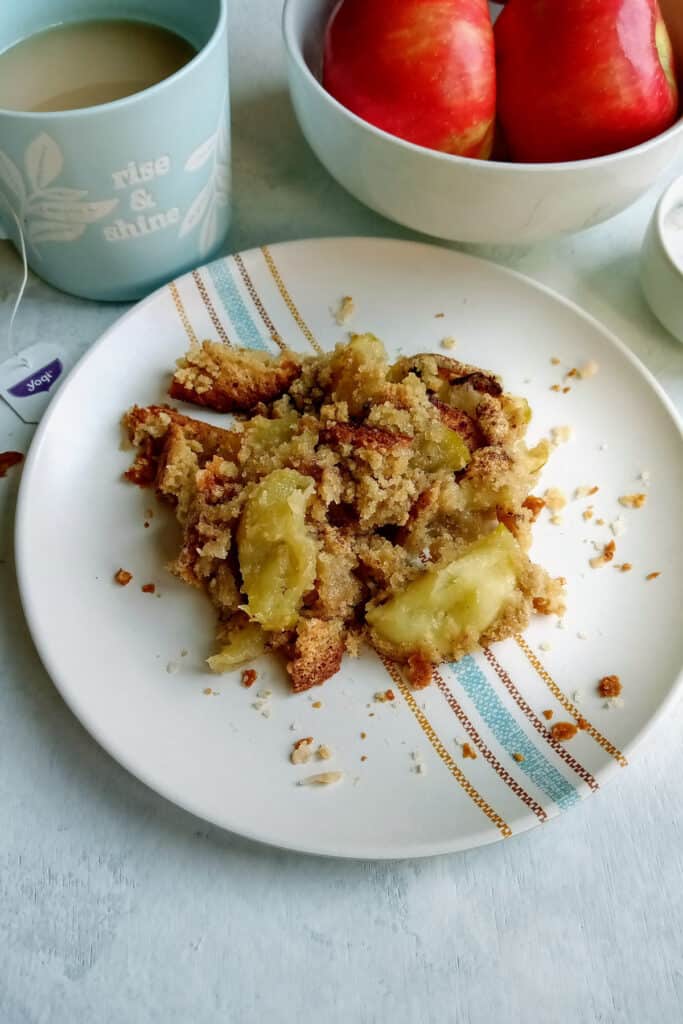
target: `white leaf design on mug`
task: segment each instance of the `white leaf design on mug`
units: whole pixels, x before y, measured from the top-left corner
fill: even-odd
[[[28,239],[35,245],[50,241],[74,241],[82,236],[87,227],[86,223],[58,223],[46,220],[31,220],[28,225]]]
[[[201,252],[205,253],[212,247],[216,240],[217,236],[217,205],[213,199],[207,215],[204,220],[200,231],[199,242]]]
[[[186,213],[181,224],[179,235],[180,238],[184,237],[195,228],[205,215],[212,193],[212,183],[210,180],[202,189],[194,199]]]
[[[25,163],[27,176],[34,191],[42,190],[58,177],[63,167],[63,157],[60,149],[56,142],[45,133],[41,133],[27,147],[25,155]]]
[[[68,223],[93,223],[110,213],[117,205],[118,199],[106,200],[96,202],[56,201],[51,198],[46,200],[41,197],[39,201],[32,202],[29,206],[29,211],[36,216],[52,221]]]
[[[179,238],[183,238],[201,223],[198,240],[200,254],[205,255],[217,241],[218,231],[218,210],[228,205],[229,199],[229,181],[228,124],[224,98],[220,110],[220,118],[216,130],[202,143],[195,149],[185,163],[185,171],[192,172],[198,170],[211,161],[211,170],[207,182],[192,201],[181,223],[179,231]]]
[[[215,148],[217,141],[215,132],[191,154],[185,164],[185,170],[191,172],[200,169],[211,157]]]
[[[44,242],[71,242],[81,237],[89,224],[99,221],[113,211],[119,204],[118,198],[87,202],[88,191],[52,184],[63,168],[63,155],[57,142],[45,133],[41,133],[29,143],[24,154],[24,163],[29,186],[28,190],[21,171],[7,154],[0,149],[0,197],[24,225],[28,241],[38,255],[38,245]]]
[[[4,152],[0,151],[0,182],[4,183],[8,191],[12,193],[21,207],[25,201],[26,197],[26,192],[22,176],[20,171],[12,160]]]

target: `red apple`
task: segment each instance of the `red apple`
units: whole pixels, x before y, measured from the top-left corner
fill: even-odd
[[[605,155],[635,146],[661,133],[675,121],[679,105],[671,43],[656,0],[509,0],[495,25],[498,81],[498,115],[513,160],[525,162],[572,161]]]
[[[492,26],[486,0],[343,0],[333,13],[326,33],[323,82],[326,89],[342,104],[364,120],[389,133],[424,147],[469,157],[488,158],[492,149],[495,114],[495,62]]]

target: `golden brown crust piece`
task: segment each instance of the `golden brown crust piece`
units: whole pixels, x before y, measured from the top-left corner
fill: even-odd
[[[221,412],[243,412],[251,410],[260,402],[269,402],[281,396],[301,374],[301,362],[291,352],[285,351],[277,358],[262,352],[232,348],[216,342],[205,341],[198,345],[192,346],[184,358],[180,360],[169,390],[170,397]]]
[[[327,621],[320,619],[310,618],[300,620],[292,657],[286,666],[294,692],[302,692],[323,683],[340,669],[345,648],[343,624],[337,621]]]
[[[218,454],[226,458],[234,457],[239,448],[240,438],[236,432],[225,430],[191,418],[168,405],[154,405],[146,407],[133,406],[124,416],[122,422],[129,441],[139,450],[134,463],[124,474],[125,479],[142,487],[154,485],[169,461],[169,447],[182,438],[192,444],[198,456],[200,465]]]

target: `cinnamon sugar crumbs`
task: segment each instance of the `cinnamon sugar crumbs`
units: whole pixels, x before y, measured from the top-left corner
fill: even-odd
[[[547,709],[542,711],[543,717],[548,721],[552,719],[554,714],[553,710],[551,709]]]
[[[522,763],[526,760],[525,759],[524,755],[518,752],[516,752],[512,754],[513,759],[518,763]]]
[[[657,571],[658,572],[653,572],[647,575],[646,577],[646,581],[651,581],[658,578],[660,575],[661,577],[661,572]]]
[[[575,724],[568,722],[558,722],[550,729],[551,737],[558,742],[565,742],[574,738],[578,732],[578,728]]]
[[[472,748],[468,742],[464,742],[462,746],[462,753],[464,758],[477,759],[477,755],[476,751]]]
[[[154,594],[156,589],[155,583],[147,583],[141,586],[141,590],[143,593],[150,594]]]
[[[647,494],[642,493],[623,495],[618,498],[619,502],[622,506],[635,509],[639,509],[643,507],[647,500]]]
[[[129,584],[133,578],[133,574],[121,568],[115,573],[114,578],[115,582],[121,586],[125,586]]]
[[[608,564],[613,560],[616,549],[616,546],[614,540],[610,540],[605,546],[602,553],[589,560],[592,568],[596,569],[604,566]]]
[[[242,672],[242,684],[245,688],[249,688],[254,685],[258,677],[257,672],[253,669],[244,669]]]
[[[609,675],[601,678],[598,684],[597,689],[599,696],[606,699],[619,697],[622,691],[622,685],[619,676],[615,675]]]

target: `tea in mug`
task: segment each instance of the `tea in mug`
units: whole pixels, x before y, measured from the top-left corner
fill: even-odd
[[[30,112],[51,112],[91,107],[117,100],[142,91],[169,77],[190,61],[197,52],[189,42],[171,31],[149,23],[130,20],[94,20],[59,25],[34,34],[0,54],[0,109]]]

